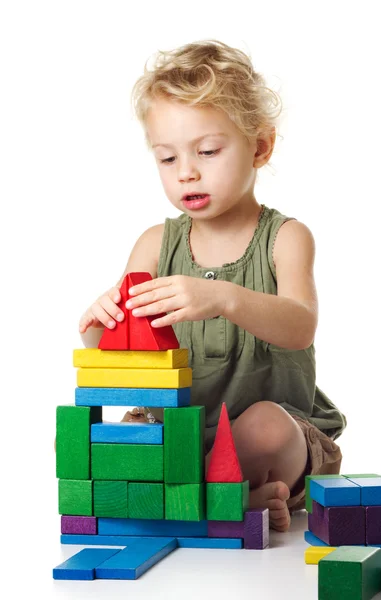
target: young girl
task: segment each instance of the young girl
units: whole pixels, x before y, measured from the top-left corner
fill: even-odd
[[[305,507],[304,478],[306,474],[339,473],[342,457],[339,446],[334,442],[346,427],[346,418],[315,384],[315,360],[314,339],[318,318],[318,304],[313,272],[315,247],[313,235],[306,225],[258,202],[254,192],[257,171],[269,161],[274,148],[276,115],[270,105],[279,97],[267,88],[261,75],[255,72],[248,55],[214,39],[188,44],[170,52],[160,52],[152,70],[146,69],[133,88],[136,112],[143,127],[147,144],[154,154],[167,199],[183,214],[146,230],[136,242],[119,282],[94,302],[81,318],[79,328],[85,346],[97,346],[104,326],[111,328],[124,317],[117,304],[120,300],[119,288],[127,272],[148,271],[154,279],[131,289],[127,307],[137,316],[169,313],[151,326],[172,325],[181,346],[189,349],[189,365],[193,370],[192,403],[206,407],[206,468],[214,439],[222,402],[226,403],[244,478],[250,481],[250,507],[269,507],[271,528],[286,532],[290,524],[290,513]],[[142,415],[136,408],[122,420],[148,420],[153,415],[158,422],[163,419],[162,411],[147,407]]]

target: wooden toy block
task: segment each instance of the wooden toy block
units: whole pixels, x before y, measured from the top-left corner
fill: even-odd
[[[205,406],[193,406],[179,409],[164,408],[164,479],[165,483],[200,483],[204,481],[204,444],[205,422]]]
[[[351,479],[352,478],[366,478],[381,477],[381,475],[379,474],[348,474],[350,475],[345,474],[345,476],[343,473],[343,477]]]
[[[59,499],[59,514],[63,515],[86,516],[93,516],[93,497],[92,480],[75,480],[61,479],[58,481],[59,485],[59,491],[58,495]]]
[[[304,532],[304,538],[306,542],[312,546],[321,546],[325,547],[329,545],[326,543],[312,533],[312,532],[308,530]]]
[[[333,479],[311,480],[310,483],[310,497],[321,505],[326,507],[343,506],[359,506],[361,498],[360,487],[345,478],[340,479]]]
[[[77,372],[77,383],[78,387],[99,387],[118,388],[122,387],[131,388],[179,388],[190,387],[192,384],[192,368],[172,369],[120,369],[116,368],[106,369],[79,368]]]
[[[153,520],[131,519],[114,519],[98,518],[98,535],[146,536],[177,537],[207,537],[207,520],[194,522],[186,521]]]
[[[311,480],[330,479],[341,479],[345,477],[341,475],[309,475],[305,477],[305,507],[308,513],[312,513],[312,500],[310,494],[310,484]]]
[[[140,483],[130,482],[128,486],[129,519],[146,519],[155,520],[164,519],[164,485],[161,483]]]
[[[241,483],[206,483],[206,492],[207,520],[237,521],[244,521],[244,512],[248,509],[249,493],[249,480]]]
[[[128,511],[128,504],[127,481],[103,481],[95,480],[93,483],[93,495],[94,503],[93,514],[97,517],[113,517],[126,518],[129,516]]]
[[[157,423],[143,423],[124,422],[120,423],[98,423],[91,426],[91,443],[108,443],[131,444],[149,444],[154,445],[159,444],[163,445],[163,424]]]
[[[244,519],[244,549],[265,549],[269,547],[269,511],[266,507],[265,509],[250,509],[245,512]]]
[[[151,389],[141,388],[107,388],[77,387],[75,390],[75,404],[79,406],[138,406],[161,407],[159,408],[170,407],[175,408],[177,407],[190,406],[191,396],[191,388],[187,387],[179,389],[159,389],[155,388]]]
[[[97,521],[96,517],[77,516],[73,516],[61,515],[61,533],[64,534],[97,535]]]
[[[205,506],[206,502],[205,497],[205,483],[197,483],[195,484],[165,484],[165,519],[169,520],[192,521],[200,521],[205,519]]]
[[[178,547],[176,538],[157,538],[149,540],[145,539],[131,541],[131,544],[103,563],[95,569],[96,578],[101,579],[127,579],[125,580],[137,579],[150,568]]]
[[[56,410],[56,476],[60,479],[81,479],[85,480],[90,478],[90,430],[91,424],[102,420],[102,407],[83,407],[67,405],[68,406],[58,406]]]
[[[238,458],[232,433],[228,414],[226,404],[223,402],[219,419],[218,426],[212,450],[208,471],[206,477],[206,482],[243,482],[243,477],[241,467]]]
[[[360,502],[362,506],[381,506],[381,477],[365,478],[354,478],[347,479],[360,487],[360,492],[361,498]]]
[[[155,319],[165,316],[165,313],[144,317],[136,317],[132,315],[132,310],[128,310],[129,320],[129,342],[131,350],[148,351],[154,351],[172,349],[179,349],[179,344],[172,326],[156,328],[151,326],[151,322]],[[140,272],[127,274],[127,282],[128,289],[152,279],[150,273]]]
[[[208,525],[208,538],[239,538],[243,539],[244,535],[244,521],[212,521],[207,521]]]
[[[335,550],[336,550],[336,547],[311,546],[305,550],[305,564],[311,564],[316,565],[321,559],[329,554]]]
[[[222,549],[242,549],[243,542],[242,539],[232,538],[192,538],[178,537],[177,540],[179,548],[199,548]]]
[[[312,533],[331,546],[356,545],[365,545],[365,508],[361,506],[347,506],[325,507],[313,501],[313,512],[308,514],[308,527]]]
[[[94,348],[84,348],[73,350],[73,366],[87,368],[127,368],[172,369],[185,368],[189,366],[188,348],[183,348],[157,351],[111,350],[111,351]]]
[[[381,506],[369,506],[365,508],[366,528],[366,545],[381,545]]]
[[[320,560],[318,564],[318,578],[319,600],[369,600],[381,590],[381,579],[380,575],[381,565],[381,550],[372,548],[355,546],[341,546]]]
[[[136,481],[163,481],[163,446],[159,445],[113,444],[91,444],[91,477],[94,479],[113,480]]]
[[[124,535],[125,536],[111,535],[61,535],[60,540],[61,544],[80,545],[97,545],[120,546],[127,546],[136,539],[142,539],[140,535],[139,537]],[[214,548],[237,549],[241,549],[244,541],[240,538],[217,538],[183,537],[177,537],[178,547],[189,548]],[[144,539],[153,539],[146,536]],[[204,544],[201,540],[205,540]]]
[[[95,580],[95,568],[97,567],[112,556],[116,555],[121,550],[117,549],[93,548],[85,548],[53,569],[53,578],[56,580]]]
[[[98,345],[98,349],[105,350],[129,350],[129,326],[128,311],[125,305],[128,298],[128,293],[127,278],[126,276],[120,287],[121,300],[117,305],[124,314],[124,319],[120,322],[115,321],[115,325],[113,329],[105,327],[101,338]]]

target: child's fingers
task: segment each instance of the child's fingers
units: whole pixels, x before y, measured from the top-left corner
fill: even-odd
[[[97,302],[92,305],[91,309],[93,314],[98,320],[101,323],[105,326],[111,329],[115,327],[116,321],[112,317],[114,316],[109,312],[118,314],[120,311],[113,303],[110,298],[104,296]],[[122,314],[122,320],[124,317],[123,312]],[[106,306],[106,309],[103,307]]]
[[[88,328],[94,324],[95,318],[95,317],[87,312],[81,317],[79,324],[79,332],[81,333],[85,333]]]
[[[119,288],[116,286],[115,286],[109,290],[108,294],[109,296],[116,304],[120,302],[121,298],[121,296]]]
[[[99,300],[100,305],[111,318],[110,323],[111,323],[112,319],[115,325],[115,321],[121,322],[124,318],[124,313],[114,302],[108,295],[103,295]],[[109,326],[109,324],[105,323],[106,326]]]

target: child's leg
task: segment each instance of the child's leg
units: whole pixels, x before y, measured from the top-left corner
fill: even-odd
[[[286,531],[290,524],[290,516],[287,504],[290,494],[290,490],[299,485],[308,468],[308,454],[306,441],[303,432],[297,423],[284,409],[274,402],[262,401],[251,406],[237,418],[232,427],[232,431],[243,473],[244,479],[250,481],[250,507],[268,507],[270,514],[270,526],[280,531]],[[206,458],[206,469],[210,461],[210,452]]]

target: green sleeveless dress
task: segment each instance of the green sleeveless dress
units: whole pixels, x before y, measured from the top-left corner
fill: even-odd
[[[222,402],[226,403],[231,423],[253,403],[263,400],[270,400],[277,403],[292,415],[297,415],[313,424],[334,440],[340,436],[347,424],[346,418],[323,392],[316,385],[315,349],[313,344],[308,348],[300,350],[289,350],[264,342],[220,315],[209,320],[180,322],[173,326],[180,345],[189,349],[189,365],[192,369],[191,405],[205,405],[206,418],[205,451],[209,451],[213,444]],[[275,209],[262,205],[262,210],[253,236],[243,256],[236,261],[219,267],[204,268],[193,262],[189,239],[192,219],[184,213],[177,218],[166,218],[158,266],[158,277],[180,274],[195,277],[203,277],[228,281],[266,294],[277,294],[276,273],[272,253],[276,236],[281,224],[293,218],[285,216]],[[159,421],[163,421],[163,409],[146,407],[146,413],[150,412]]]

